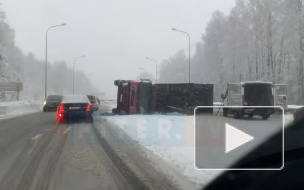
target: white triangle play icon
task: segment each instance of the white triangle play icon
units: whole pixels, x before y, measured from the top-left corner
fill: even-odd
[[[225,128],[226,133],[225,138],[225,152],[227,153],[244,144],[253,140],[255,138],[238,129],[226,123]]]

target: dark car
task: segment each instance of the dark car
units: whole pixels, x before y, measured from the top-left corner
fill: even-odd
[[[294,112],[294,122],[301,120],[300,119],[304,117],[304,107],[302,107],[298,109]]]
[[[98,98],[92,95],[87,95],[88,99],[89,99],[92,106],[92,110],[94,111],[98,111],[99,110],[100,102]]]
[[[51,111],[56,111],[57,109],[57,108],[62,100],[62,97],[64,96],[58,95],[49,95],[45,101],[44,100],[43,110],[44,112]]]
[[[67,122],[72,120],[76,120],[83,119],[87,122],[91,122],[93,121],[92,112],[93,114],[92,106],[87,96],[83,95],[67,95],[69,96],[64,96],[61,103],[58,107],[57,116],[57,122]]]

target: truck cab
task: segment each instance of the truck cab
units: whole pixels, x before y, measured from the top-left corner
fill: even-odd
[[[222,94],[221,98],[224,99],[224,106],[228,106],[223,109],[223,114],[226,118],[228,114],[233,114],[236,119],[238,119],[246,115],[251,118],[255,115],[259,115],[266,121],[270,116],[270,115],[274,113],[274,108],[259,108],[257,107],[270,106],[274,106],[274,102],[273,87],[272,83],[259,81],[248,81],[250,82],[232,83],[228,83],[227,89],[225,94]],[[236,106],[236,108],[231,108],[231,106]],[[247,105],[251,108],[246,108]]]
[[[143,114],[150,113],[152,109],[152,82],[147,80],[141,80],[140,82],[128,80],[117,80],[113,83],[118,87],[117,100],[117,108],[115,108],[111,111],[116,114]]]

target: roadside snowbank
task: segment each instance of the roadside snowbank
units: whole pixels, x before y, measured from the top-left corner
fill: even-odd
[[[220,171],[199,171],[194,168],[194,116],[186,116],[178,114],[172,114],[170,115],[140,115],[114,116],[106,117],[107,121],[114,123],[119,126],[119,128],[128,134],[133,139],[155,155],[167,162],[170,167],[174,168],[177,172],[182,174],[195,184],[196,188],[201,188],[222,172]],[[291,123],[293,120],[293,115],[285,115],[285,124]]]
[[[300,109],[298,108],[304,107],[304,106],[300,105],[288,105],[288,107],[287,105],[288,109]]]
[[[0,102],[0,119],[4,119],[5,118],[10,117],[27,114],[30,113],[38,112],[42,110],[43,101],[13,101],[11,102]]]
[[[192,181],[198,189],[209,182],[221,172],[219,171],[199,171],[194,168],[194,137],[193,116],[185,116],[181,114],[172,114],[168,115],[140,115],[118,116],[105,117],[108,121],[116,124],[134,140],[147,149],[145,150],[151,152],[155,155],[168,163],[170,167],[187,177],[189,181]]]

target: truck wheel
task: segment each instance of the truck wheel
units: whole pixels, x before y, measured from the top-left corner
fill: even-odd
[[[234,118],[236,119],[240,119],[242,117],[242,113],[239,111],[235,111],[234,114]]]
[[[263,120],[269,120],[267,119],[271,116],[269,115],[266,114],[262,115],[262,117]]]
[[[223,116],[226,117],[228,116],[228,112],[227,108],[223,108]]]
[[[253,118],[254,114],[252,113],[248,114],[249,119],[250,118]]]

